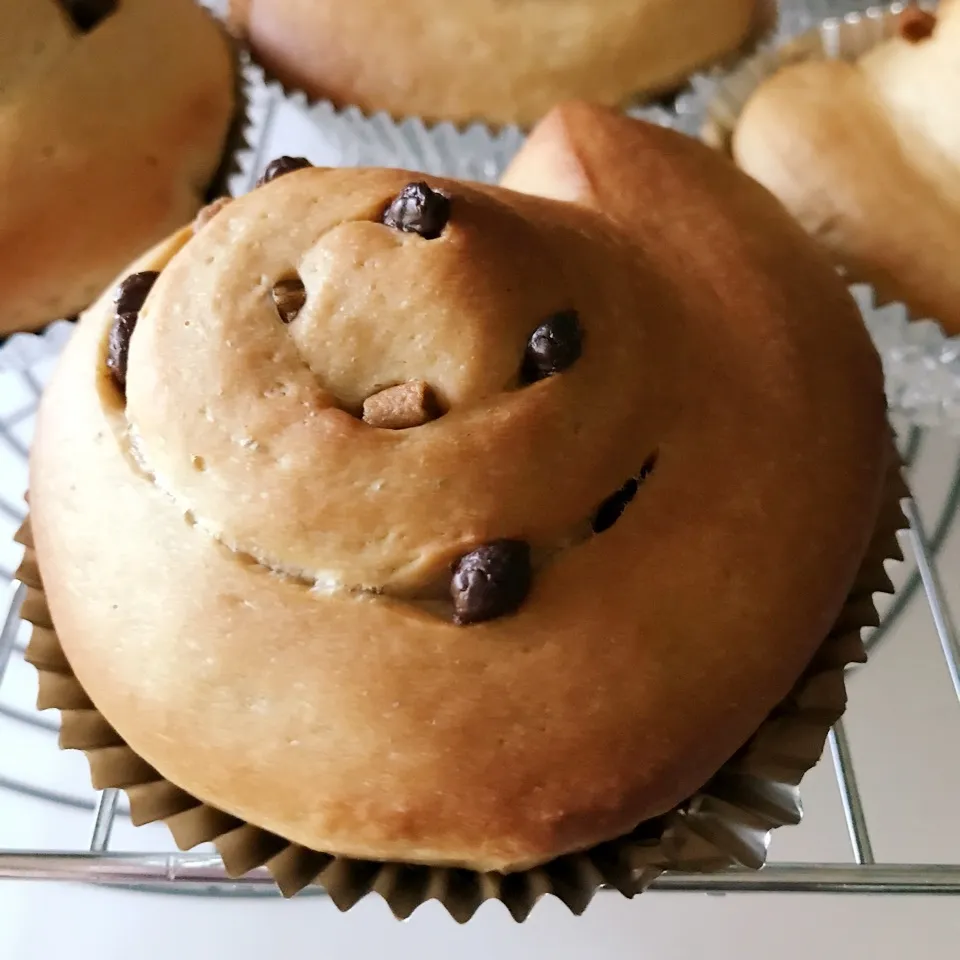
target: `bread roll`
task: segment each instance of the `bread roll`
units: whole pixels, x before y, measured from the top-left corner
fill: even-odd
[[[694,70],[735,50],[770,12],[767,0],[516,0],[457,0],[351,0],[230,0],[232,21],[270,72],[288,85],[340,105],[438,121],[532,124],[561,100],[577,96],[609,105],[623,105],[639,94],[662,93],[684,82]]]
[[[619,836],[690,797],[746,741],[797,680],[843,608],[877,520],[889,441],[880,367],[854,304],[830,267],[774,199],[718,155],[684,136],[576,103],[550,115],[506,177],[526,193],[373,169],[308,169],[281,162],[270,182],[152,250],[83,318],[43,401],[31,465],[31,521],[49,607],[72,668],[99,710],[138,754],[175,784],[212,805],[309,848],[360,858],[516,870]]]
[[[762,85],[747,103],[734,133],[733,148],[737,164],[776,194],[810,234],[820,241],[853,278],[872,283],[883,299],[904,301],[917,316],[939,320],[949,334],[960,334],[960,271],[956,267],[960,245],[960,126],[957,122],[957,104],[960,99],[960,1],[944,0],[933,15],[911,7],[901,17],[901,34],[877,46],[857,61],[808,61],[785,67]]]
[[[221,158],[234,107],[234,68],[228,40],[207,13],[188,0],[1,0],[0,21],[0,333],[34,328],[85,309],[126,263],[191,217],[200,205]]]

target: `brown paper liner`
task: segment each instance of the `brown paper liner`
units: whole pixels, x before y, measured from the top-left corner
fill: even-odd
[[[523,921],[543,895],[554,894],[575,914],[583,913],[600,887],[612,887],[629,898],[647,889],[664,871],[711,872],[737,865],[758,869],[765,861],[769,830],[801,820],[798,786],[803,775],[819,761],[829,730],[846,709],[845,667],[866,660],[860,631],[879,622],[872,595],[894,591],[883,565],[887,559],[902,559],[896,534],[907,526],[899,502],[909,494],[894,451],[874,534],[852,589],[834,627],[794,689],[743,748],[692,798],[662,818],[643,824],[628,835],[527,871],[507,875],[405,864],[362,861],[309,850],[216,809],[178,788],[135,754],[92,703],[72,671],[52,623],[35,554],[29,516],[15,538],[26,548],[17,577],[28,588],[20,616],[34,626],[25,656],[39,674],[38,708],[61,710],[60,747],[85,752],[95,789],[122,788],[128,795],[132,822],[138,825],[164,820],[183,851],[205,842],[214,843],[231,878],[266,865],[284,896],[290,897],[311,884],[321,884],[338,908],[346,911],[371,891],[382,895],[397,918],[406,918],[426,900],[438,899],[456,921],[466,922],[487,899],[502,901],[516,921]]]

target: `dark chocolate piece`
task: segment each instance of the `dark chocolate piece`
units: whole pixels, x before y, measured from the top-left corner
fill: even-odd
[[[569,368],[578,360],[582,352],[582,334],[578,314],[574,309],[559,312],[539,326],[530,337],[524,359],[522,375],[525,382],[532,383],[559,373]]]
[[[146,271],[130,275],[121,282],[114,295],[115,311],[118,315],[131,313],[135,314],[139,312],[159,275],[158,271]]]
[[[60,4],[66,13],[71,19],[78,30],[85,33],[90,31],[106,18],[116,12],[119,5],[119,0],[59,0]]]
[[[936,29],[938,21],[936,15],[915,5],[911,5],[901,13],[898,24],[899,33],[903,39],[912,44],[918,44],[932,37]]]
[[[138,313],[121,313],[116,316],[108,338],[108,347],[106,364],[112,375],[113,379],[121,393],[126,397],[126,384],[128,359],[130,342],[138,319]]]
[[[296,318],[306,302],[306,292],[303,283],[298,276],[278,281],[272,288],[272,295],[278,313],[283,323],[288,324]]]
[[[632,502],[639,488],[639,481],[635,478],[630,478],[618,491],[606,499],[597,510],[592,522],[592,529],[595,534],[600,534],[613,527],[620,518],[628,505]]]
[[[281,156],[271,161],[255,186],[262,186],[284,175],[303,169],[312,167],[311,163],[304,157]]]
[[[125,396],[129,345],[142,308],[149,293],[159,276],[158,271],[144,271],[127,276],[119,285],[114,294],[115,318],[109,334],[106,364],[120,392]]]
[[[444,193],[434,190],[425,182],[409,183],[392,202],[383,215],[382,221],[385,225],[404,232],[415,233],[428,240],[437,239],[442,233],[450,217],[451,209],[451,201]]]
[[[529,544],[522,541],[503,539],[486,544],[461,557],[455,566],[451,583],[451,596],[454,604],[455,622],[459,625],[466,625],[494,619],[514,612],[521,606],[529,591],[532,579],[531,554]]]
[[[605,500],[596,511],[591,523],[592,529],[595,534],[600,534],[612,528],[621,517],[628,506],[635,497],[642,483],[650,476],[656,465],[657,455],[653,454],[646,460],[637,476],[629,479],[620,489]]]

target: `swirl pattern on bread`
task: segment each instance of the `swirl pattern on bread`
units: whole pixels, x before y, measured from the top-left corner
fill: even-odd
[[[197,231],[185,230],[131,266],[129,274],[159,273],[135,316],[121,388],[108,361],[119,314],[111,291],[84,317],[43,402],[31,469],[33,531],[50,609],[71,665],[93,701],[138,754],[184,791],[305,847],[356,857],[501,870],[521,868],[622,835],[691,796],[750,736],[797,680],[843,608],[876,522],[889,445],[880,365],[852,301],[830,267],[772,197],[717,155],[681,135],[573,104],[543,124],[506,178],[528,193],[427,178],[424,187],[450,200],[441,230],[405,231],[388,215],[412,180],[402,171],[293,169],[220,210]],[[363,420],[367,400],[411,381],[430,386],[438,408],[422,422],[390,427]],[[289,322],[278,311],[273,286],[298,276],[304,301]]]

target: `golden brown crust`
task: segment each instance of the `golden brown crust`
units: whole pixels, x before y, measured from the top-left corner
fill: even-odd
[[[917,42],[897,36],[874,49],[854,64],[836,61],[806,62],[786,67],[763,84],[746,104],[734,134],[733,149],[737,164],[775,193],[806,229],[856,278],[873,283],[883,298],[905,301],[918,316],[937,318],[949,333],[960,334],[960,272],[956,268],[956,252],[960,247],[960,130],[956,122],[956,104],[960,96],[960,3],[950,0],[939,5],[936,28],[930,38]]]
[[[0,332],[33,328],[86,307],[124,263],[193,216],[218,165],[234,106],[234,69],[228,42],[211,18],[190,0],[123,0],[118,10],[87,35],[77,32],[56,0],[5,0],[0,6],[0,249]]]
[[[193,221],[193,228],[194,232],[198,232],[232,201],[232,197],[223,196],[214,200],[200,209],[197,213]]]
[[[562,99],[577,97],[619,106],[641,93],[662,92],[684,81],[693,70],[734,50],[754,28],[766,0],[570,0],[546,5],[540,0],[460,0],[452,6],[447,0],[354,0],[232,0],[232,19],[269,71],[290,86],[345,106],[437,120],[532,124]]]
[[[706,148],[666,131],[575,104],[552,115],[509,175],[577,201],[565,204],[496,189],[437,181],[452,197],[452,217],[440,240],[400,236],[373,222],[406,180],[394,171],[301,171],[234,202],[197,235],[186,231],[130,269],[163,269],[144,307],[130,350],[127,409],[104,372],[103,355],[111,321],[108,297],[83,318],[43,402],[31,468],[31,512],[47,598],[70,664],[95,703],[136,752],[180,787],[216,806],[306,846],[351,856],[505,869],[528,865],[620,835],[692,794],[744,742],[788,690],[831,627],[852,584],[877,517],[887,440],[880,366],[854,306],[830,269],[772,197]],[[532,592],[516,615],[465,628],[410,600],[332,589],[369,581],[422,595],[452,544],[533,533],[555,546],[537,566]],[[357,359],[405,357],[409,374],[440,386],[450,410],[439,420],[408,431],[377,431],[328,404],[320,385],[336,381],[338,394],[371,390],[373,372],[335,373],[352,346],[333,325],[341,307],[360,318],[363,298],[381,330],[406,332],[383,352],[364,341]],[[580,312],[585,345],[579,361],[557,378],[514,390],[504,380],[545,308],[543,270]],[[656,449],[658,464],[618,523],[606,532],[564,547],[562,538]],[[306,280],[309,341],[268,313],[270,285],[294,260]],[[275,573],[214,539],[244,529],[244,549],[286,567],[333,574],[317,586]],[[566,173],[543,164],[554,151],[567,158]],[[265,398],[265,376],[289,385]],[[433,299],[417,298],[411,274]]]

